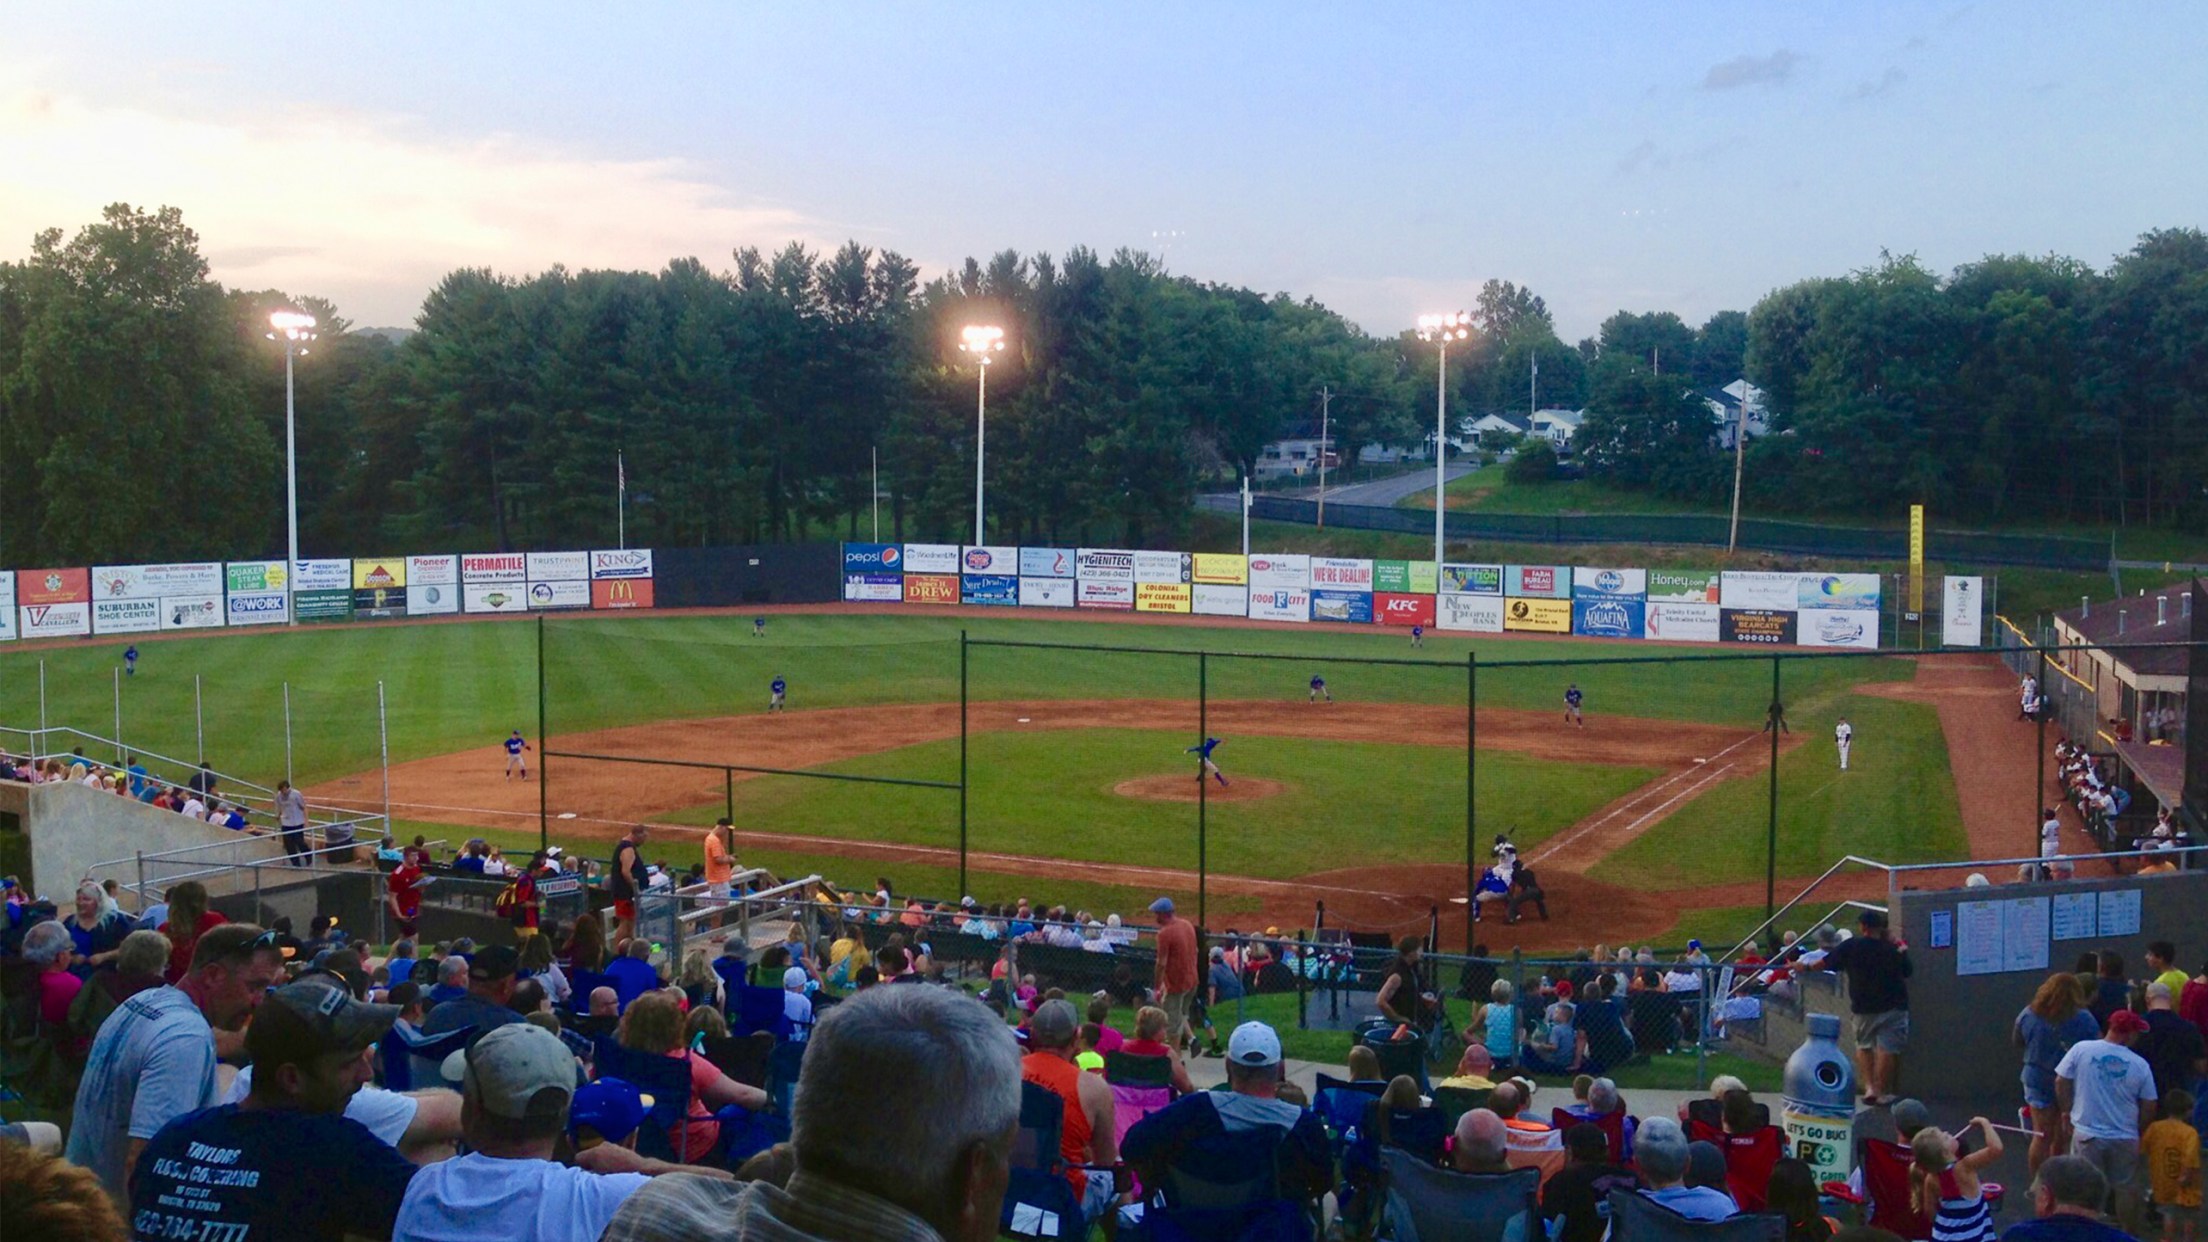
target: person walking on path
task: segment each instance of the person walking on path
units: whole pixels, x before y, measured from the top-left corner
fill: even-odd
[[[289,862],[297,866],[306,866],[308,862],[308,851],[306,839],[307,806],[304,794],[285,780],[279,782],[274,800],[284,852]]]
[[[1166,1044],[1177,1049],[1187,1049],[1193,1040],[1189,1025],[1190,1007],[1199,983],[1197,935],[1194,924],[1176,916],[1174,902],[1168,897],[1159,897],[1149,908],[1158,918],[1154,987],[1168,1020]]]
[[[2106,1179],[2119,1225],[2136,1234],[2139,1224],[2140,1139],[2157,1112],[2157,1095],[2151,1068],[2130,1046],[2149,1029],[2148,1023],[2130,1009],[2119,1009],[2109,1017],[2105,1037],[2076,1043],[2065,1055],[2056,1070],[2058,1101],[2068,1114],[2073,1134],[2071,1154],[2085,1158]]]
[[[1822,968],[1846,975],[1850,1007],[1854,1020],[1858,1067],[1864,1081],[1865,1103],[1874,1106],[1891,1103],[1902,1054],[1909,1037],[1908,980],[1913,970],[1905,948],[1891,941],[1887,917],[1883,911],[1865,910],[1858,919],[1861,933],[1827,953]]]

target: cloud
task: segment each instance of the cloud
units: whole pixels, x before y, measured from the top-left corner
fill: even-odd
[[[36,230],[89,224],[107,202],[177,206],[200,236],[215,277],[230,285],[326,296],[356,323],[411,323],[430,287],[453,269],[470,265],[523,274],[553,265],[656,270],[671,258],[695,255],[720,268],[737,245],[776,247],[792,239],[827,248],[840,234],[795,210],[750,199],[681,160],[603,160],[498,133],[458,139],[416,137],[400,119],[308,110],[275,119],[208,119],[156,114],[32,88],[23,76],[0,72],[0,233],[0,259],[25,253]]]
[[[1805,58],[1791,50],[1782,48],[1765,57],[1743,55],[1713,66],[1707,72],[1702,84],[1704,90],[1725,90],[1758,85],[1780,86],[1790,79],[1795,69]]]
[[[1658,146],[1651,140],[1644,139],[1622,155],[1615,166],[1616,174],[1623,176],[1632,175],[1647,167],[1655,160],[1660,168],[1663,163],[1658,157]]]
[[[1852,98],[1860,100],[1874,99],[1891,93],[1907,82],[1909,76],[1898,67],[1889,66],[1877,79],[1861,82],[1853,89]]]

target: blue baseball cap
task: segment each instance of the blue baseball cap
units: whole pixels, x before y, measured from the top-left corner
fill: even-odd
[[[1168,897],[1161,897],[1152,902],[1149,908],[1152,913],[1172,913],[1175,909],[1174,902]]]
[[[635,1086],[620,1078],[600,1078],[580,1088],[574,1094],[569,1112],[568,1127],[570,1139],[574,1140],[580,1127],[588,1126],[608,1142],[624,1143],[648,1114],[655,1101]]]

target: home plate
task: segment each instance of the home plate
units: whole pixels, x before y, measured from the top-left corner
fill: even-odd
[[[556,817],[561,820],[573,820],[577,818],[577,814],[573,812],[563,812]]]

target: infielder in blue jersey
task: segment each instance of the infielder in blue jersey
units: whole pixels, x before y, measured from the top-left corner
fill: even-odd
[[[1414,624],[1411,628],[1411,644],[1414,648],[1423,646],[1424,629],[1422,625]]]
[[[531,748],[521,731],[516,728],[503,743],[506,754],[505,777],[511,779],[518,769],[519,775],[525,779],[527,775],[525,752]]]
[[[1309,702],[1317,703],[1323,695],[1327,702],[1332,703],[1332,697],[1322,676],[1313,675],[1309,683]]]
[[[1185,749],[1184,753],[1192,753],[1200,755],[1200,770],[1196,779],[1201,783],[1206,770],[1216,779],[1221,787],[1226,787],[1228,783],[1220,769],[1212,757],[1214,751],[1221,743],[1221,739],[1214,737],[1207,737],[1200,744]]]
[[[770,683],[770,699],[769,712],[777,712],[785,710],[785,701],[787,686],[785,679],[778,673]]]
[[[1575,682],[1568,686],[1564,696],[1566,722],[1571,723],[1583,728],[1584,724],[1581,708],[1583,696]]]

